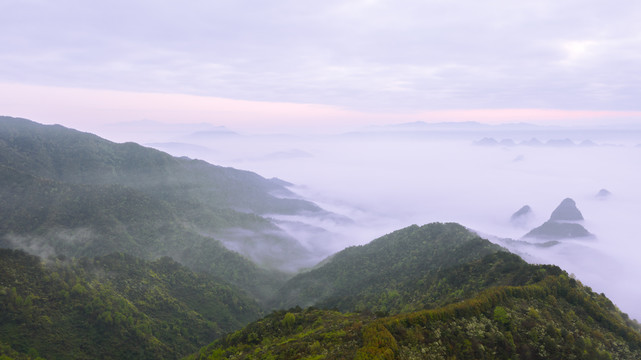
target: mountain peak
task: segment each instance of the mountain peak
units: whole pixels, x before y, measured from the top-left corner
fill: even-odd
[[[604,199],[609,198],[612,194],[611,192],[606,189],[602,189],[596,194],[596,198],[600,199]]]
[[[549,220],[544,223],[540,226],[527,233],[524,237],[528,238],[551,239],[577,238],[584,237],[592,237],[593,235],[584,228],[579,222],[584,219],[581,213],[578,209],[574,200],[570,198],[565,198],[552,213]]]
[[[533,214],[532,208],[528,205],[524,205],[511,216],[510,221],[513,225],[521,226],[525,226],[531,218]]]
[[[572,198],[567,198],[562,201],[552,213],[550,217],[550,221],[579,221],[584,219],[581,213],[577,207],[575,202]]]

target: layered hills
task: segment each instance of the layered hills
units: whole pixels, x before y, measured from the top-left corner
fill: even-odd
[[[276,225],[267,214],[326,214],[315,204],[296,198],[279,179],[268,180],[254,173],[212,165],[203,161],[174,157],[162,152],[132,143],[117,144],[89,134],[58,126],[46,126],[23,119],[2,117],[0,121],[0,194],[3,200],[0,206],[0,246],[23,249],[37,255],[98,256],[116,252],[123,252],[150,259],[169,256],[197,271],[207,271],[244,288],[263,299],[281,283],[284,277],[277,271],[291,271],[309,265],[310,251]],[[247,252],[241,255],[227,250],[219,240],[223,237],[227,245],[237,249],[268,248],[272,251]],[[256,265],[275,271],[262,271]]]
[[[309,252],[279,227],[270,214],[328,216],[322,209],[293,195],[283,180],[263,178],[250,172],[210,165],[202,161],[175,157],[131,143],[119,144],[59,126],[46,126],[22,119],[1,117],[0,126],[0,242],[0,253],[0,359],[168,359],[184,357],[208,359],[410,359],[414,358],[505,359],[641,359],[641,335],[639,327],[602,294],[597,294],[554,265],[533,265],[457,224],[414,225],[388,234],[365,245],[347,248],[297,276],[280,271],[300,269]],[[550,219],[561,224],[578,222],[567,201],[565,206]],[[242,250],[257,247],[259,254],[237,253],[224,246],[231,244]]]
[[[632,321],[603,295],[596,294],[556,266],[532,265],[473,234],[458,224],[431,224],[420,227],[412,226],[390,234],[365,245],[344,250],[318,268],[293,278],[281,290],[288,304],[311,302],[315,306],[303,310],[299,307],[279,311],[213,343],[190,358],[195,359],[240,359],[263,358],[288,359],[410,359],[414,358],[445,359],[451,358],[464,359],[608,359],[612,358],[635,359],[641,356],[641,336],[638,323]]]
[[[457,224],[445,224],[435,223],[419,227],[415,225],[399,230],[375,240],[366,245],[348,248],[336,254],[323,266],[295,276],[277,292],[276,308],[286,308],[297,306],[314,306],[345,311],[371,311],[383,313],[397,313],[432,308],[467,298],[482,289],[494,286],[524,284],[534,275],[525,272],[522,260]]]

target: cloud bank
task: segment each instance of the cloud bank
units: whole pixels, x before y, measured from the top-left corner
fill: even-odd
[[[322,104],[355,110],[404,111],[447,109],[536,108],[599,110],[640,110],[635,94],[641,93],[641,25],[637,17],[641,4],[622,0],[606,3],[599,1],[557,1],[517,2],[502,0],[484,2],[470,1],[364,0],[309,2],[285,0],[267,2],[241,1],[226,2],[114,1],[104,3],[64,0],[53,3],[37,1],[5,1],[0,12],[0,41],[4,46],[0,59],[0,81],[7,83],[140,92],[175,93],[256,101]]]
[[[507,246],[531,262],[557,264],[598,292],[603,292],[632,317],[641,320],[641,294],[634,285],[641,270],[638,261],[641,233],[637,217],[641,210],[641,179],[636,164],[641,163],[640,130],[612,131],[530,127],[522,132],[519,126],[501,130],[482,126],[473,131],[476,125],[446,131],[416,130],[417,124],[409,124],[410,132],[403,127],[373,128],[362,132],[331,136],[237,136],[225,138],[200,139],[197,144],[209,146],[210,151],[204,152],[189,147],[168,149],[178,155],[200,157],[213,163],[253,170],[266,177],[277,177],[295,184],[292,190],[328,210],[351,218],[354,223],[335,223],[302,218],[297,220],[323,232],[312,232],[301,226],[286,230],[319,253],[330,254],[347,246],[363,244],[392,231],[414,224],[437,222],[457,222]],[[527,232],[546,221],[562,199],[573,198],[585,219],[582,224],[595,238],[564,240],[557,245],[545,247],[501,242],[501,238],[521,239]],[[489,134],[508,139],[518,144],[537,136],[542,143],[565,138],[578,145],[589,139],[593,146],[479,146],[473,141]],[[525,223],[514,225],[510,215],[527,204],[533,210]],[[297,149],[309,156],[269,157],[264,154],[284,152]],[[605,199],[596,195],[604,188],[612,193]]]

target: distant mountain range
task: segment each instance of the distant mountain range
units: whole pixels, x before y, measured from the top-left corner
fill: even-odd
[[[500,141],[490,137],[486,137],[475,142],[475,145],[484,146],[505,146],[509,147],[516,146],[543,147],[587,147],[602,146],[590,140],[585,140],[578,142],[572,140],[568,138],[562,139],[551,139],[543,142],[535,138],[518,142],[512,139],[508,138],[500,140]]]

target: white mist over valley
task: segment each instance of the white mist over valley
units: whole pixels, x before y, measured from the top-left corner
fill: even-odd
[[[327,134],[243,134],[224,127],[176,125],[168,132],[160,123],[143,131],[135,131],[133,124],[123,124],[121,132],[100,134],[117,141],[137,141],[175,155],[205,160],[213,164],[253,171],[267,178],[275,177],[291,183],[290,189],[299,196],[316,203],[335,215],[321,218],[305,216],[274,216],[280,227],[317,256],[297,263],[309,267],[345,247],[363,244],[392,231],[409,225],[436,222],[457,222],[506,247],[531,262],[558,265],[598,292],[603,292],[633,318],[641,319],[641,289],[635,285],[641,270],[638,260],[641,237],[638,215],[641,211],[641,179],[638,170],[641,159],[641,133],[638,129],[545,127],[521,124],[497,126],[467,123],[452,126],[415,123],[398,126],[368,127],[356,132]],[[595,237],[565,239],[546,247],[543,240],[529,239],[524,242],[505,242],[504,238],[518,240],[529,231],[545,222],[564,198],[572,198],[585,219],[581,224]],[[517,224],[510,222],[510,216],[526,204],[533,210],[529,217]],[[610,196],[597,196],[600,190],[607,190]]]

